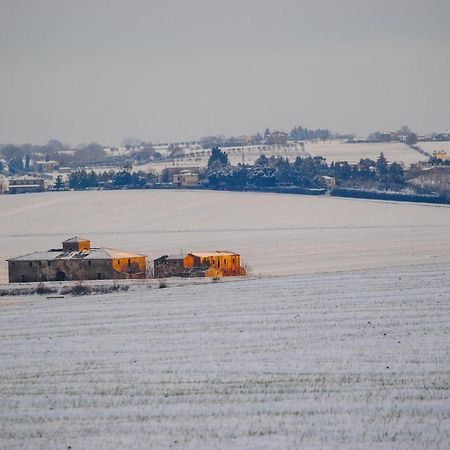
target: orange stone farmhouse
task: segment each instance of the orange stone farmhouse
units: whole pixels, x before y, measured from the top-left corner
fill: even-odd
[[[147,278],[147,259],[145,255],[107,248],[93,248],[89,240],[77,237],[63,241],[61,248],[41,252],[37,252],[9,259],[8,263],[9,283],[55,281],[117,279],[142,279]],[[193,253],[172,257],[166,255],[154,260],[154,277],[163,277],[179,276],[186,277],[203,277],[246,276],[246,270],[240,266],[240,254],[224,251],[217,251],[207,253]]]
[[[8,260],[9,282],[30,282],[53,281],[80,280],[138,278],[146,278],[146,256],[107,248],[92,248],[89,240],[78,237],[74,237],[63,242],[62,248],[33,253]]]
[[[246,271],[240,264],[240,255],[236,253],[225,251],[214,251],[216,252],[198,253],[190,253],[186,255],[180,255],[172,256],[166,255],[159,258],[154,261],[154,276],[159,278],[175,276],[200,277],[244,276],[246,276]]]

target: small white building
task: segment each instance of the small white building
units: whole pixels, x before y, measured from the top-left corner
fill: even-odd
[[[323,175],[325,176],[321,176],[321,179],[329,190],[336,186],[336,181],[334,177],[327,176]]]

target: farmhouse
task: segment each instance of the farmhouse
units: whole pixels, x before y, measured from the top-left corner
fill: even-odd
[[[20,176],[22,177],[11,178],[9,181],[9,194],[28,193],[41,192],[45,190],[44,179],[35,177],[27,176]]]
[[[196,277],[211,277],[234,276],[246,276],[246,271],[240,264],[240,255],[236,253],[227,251],[213,251],[215,252],[197,253],[190,253],[186,255],[178,255],[174,256],[164,255],[154,261],[154,276],[159,278],[175,276]]]
[[[437,151],[435,150],[432,155],[433,157],[433,158],[442,160],[443,161],[447,160],[449,158],[448,154],[444,151],[443,150]]]
[[[173,185],[179,188],[188,187],[194,187],[199,186],[199,174],[197,173],[193,173],[187,170],[184,170],[179,173],[173,175]]]
[[[52,249],[48,251],[32,253],[27,255],[16,257],[8,260],[9,282],[27,282],[50,281],[107,279],[146,278],[146,256],[107,248],[92,248],[89,240],[78,237],[74,237],[63,242],[61,249]]]
[[[334,177],[332,177],[324,175],[320,177],[323,182],[328,189],[331,189],[335,187],[336,183],[336,181]]]
[[[185,167],[178,166],[174,167],[167,167],[162,170],[160,177],[160,183],[174,183],[180,187],[180,181],[183,182],[183,179],[180,179],[180,176],[188,174],[196,177],[196,179],[190,177],[186,177],[184,184],[198,184],[198,182],[200,171],[200,167]]]

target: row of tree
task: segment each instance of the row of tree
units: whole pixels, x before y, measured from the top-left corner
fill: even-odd
[[[98,174],[93,171],[88,172],[83,169],[72,172],[69,177],[67,185],[63,181],[61,176],[58,176],[55,182],[54,189],[57,190],[62,190],[67,188],[77,190],[83,190],[89,188],[95,188],[101,186],[113,188],[120,188],[124,187],[129,188],[143,188],[150,182],[154,181],[156,177],[155,173],[140,171],[132,171],[130,166],[118,171],[106,171]]]
[[[388,164],[382,152],[377,160],[363,159],[356,165],[351,166],[346,162],[328,164],[323,157],[308,157],[304,158],[298,157],[292,162],[288,158],[261,155],[253,165],[244,165],[240,164],[236,167],[232,167],[229,162],[227,153],[218,148],[214,148],[208,162],[207,173],[207,183],[210,187],[232,189],[263,188],[285,186],[305,188],[322,188],[326,186],[323,176],[333,177],[341,185],[388,189],[404,187],[404,172],[402,166],[396,163]]]

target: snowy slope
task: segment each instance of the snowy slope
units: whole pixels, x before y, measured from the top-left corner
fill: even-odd
[[[450,264],[332,274],[263,279],[158,289],[142,286],[126,293],[54,300],[38,298],[15,298],[0,308],[0,440],[2,449],[103,448],[300,448],[450,448],[449,358]]]
[[[0,283],[7,281],[7,258],[56,247],[65,239],[75,235],[85,236],[93,241],[93,245],[109,247],[142,253],[153,259],[165,254],[176,254],[182,251],[231,250],[241,253],[244,263],[249,264],[254,274],[273,275],[289,275],[341,270],[351,270],[375,267],[450,261],[450,206],[399,203],[311,196],[203,191],[182,191],[132,190],[124,191],[68,192],[0,196]]]

